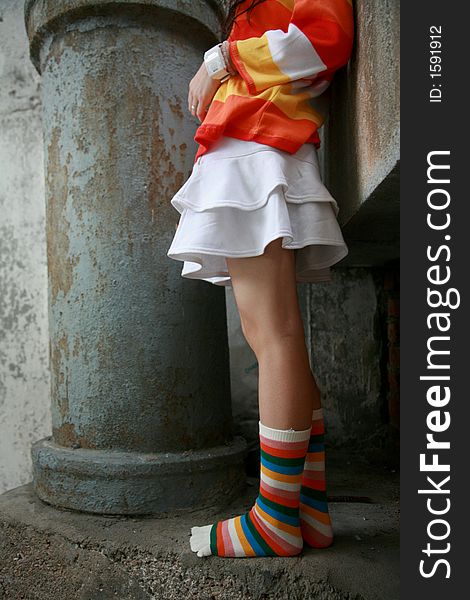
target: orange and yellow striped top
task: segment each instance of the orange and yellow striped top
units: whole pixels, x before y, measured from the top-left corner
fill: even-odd
[[[238,16],[228,37],[230,55],[238,73],[220,85],[194,138],[199,145],[195,160],[209,149],[222,135],[245,140],[252,140],[294,153],[307,141],[320,146],[318,131],[326,116],[321,108],[320,97],[329,85],[335,71],[347,63],[351,55],[354,33],[352,0],[265,0],[253,8],[250,14],[246,12]],[[237,14],[246,7],[246,3],[241,3]]]

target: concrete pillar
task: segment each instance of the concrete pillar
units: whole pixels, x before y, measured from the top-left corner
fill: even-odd
[[[42,79],[46,190],[46,210],[52,418],[54,434],[33,444],[34,489],[42,500],[63,507],[107,514],[167,513],[196,506],[214,506],[231,500],[244,486],[243,459],[247,448],[243,438],[233,437],[224,289],[180,278],[181,265],[165,256],[179,217],[168,201],[190,172],[196,148],[193,139],[196,123],[185,109],[188,82],[200,64],[204,49],[217,42],[214,34],[218,26],[217,4],[207,1],[26,0],[25,19],[32,60]]]

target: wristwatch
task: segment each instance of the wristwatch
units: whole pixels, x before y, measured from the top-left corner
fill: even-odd
[[[205,52],[204,57],[204,62],[208,73],[211,78],[223,82],[231,76],[226,67],[225,61],[221,49],[221,44],[219,43]]]

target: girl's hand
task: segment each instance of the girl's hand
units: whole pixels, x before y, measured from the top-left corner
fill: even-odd
[[[208,74],[204,62],[203,62],[195,75],[190,82],[189,86],[188,103],[188,109],[190,113],[198,118],[201,123],[204,119],[209,105],[215,93],[220,85],[220,81],[212,79]]]

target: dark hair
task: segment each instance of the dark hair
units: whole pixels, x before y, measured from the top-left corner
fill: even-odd
[[[266,0],[251,0],[251,2],[247,2],[247,7],[242,10],[237,14],[237,10],[240,5],[248,0],[231,0],[227,11],[227,15],[222,27],[222,39],[226,39],[230,33],[236,17],[246,12],[248,13],[248,19],[250,18],[250,14],[253,9],[258,5]]]

